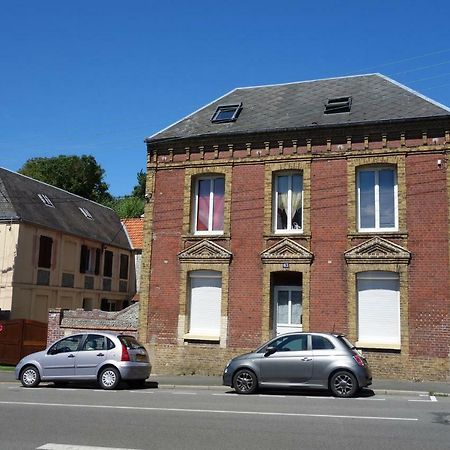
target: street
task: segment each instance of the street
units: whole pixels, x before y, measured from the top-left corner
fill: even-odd
[[[22,388],[18,383],[2,383],[0,387],[0,450],[42,449],[47,450],[74,450],[86,448],[157,449],[334,449],[448,449],[450,430],[450,398],[419,395],[372,395],[370,391],[355,399],[335,399],[326,392],[279,393],[267,392],[252,396],[239,396],[228,388],[201,389],[188,387],[175,389],[154,389],[104,391],[84,386],[57,388],[50,384],[31,389]]]

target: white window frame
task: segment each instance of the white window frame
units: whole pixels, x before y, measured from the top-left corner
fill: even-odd
[[[277,172],[274,177],[273,202],[273,229],[275,234],[302,234],[304,225],[304,179],[302,171],[285,171],[281,172]],[[288,177],[288,216],[291,217],[292,207],[292,177],[298,174],[301,178],[301,225],[299,229],[292,228],[291,222],[288,219],[288,227],[285,229],[278,229],[278,177]]]
[[[222,175],[215,175],[211,176],[203,176],[195,178],[195,182],[194,203],[192,220],[194,235],[222,235],[224,232],[224,230],[213,230],[214,207],[214,190],[215,180],[220,179],[224,180],[224,188],[225,186],[225,177]],[[197,230],[198,209],[199,195],[199,185],[200,181],[204,181],[206,180],[210,180],[209,205],[208,230]],[[225,198],[225,188],[224,189],[224,200]],[[225,217],[222,218],[224,222]],[[225,216],[225,210],[223,215]]]
[[[357,307],[357,331],[358,335],[357,342],[358,346],[364,347],[400,349],[401,343],[401,313],[400,290],[400,274],[395,272],[383,271],[367,271],[357,273],[356,277]],[[395,292],[395,299],[384,298],[362,299],[359,281],[372,281],[377,280],[398,281],[398,290],[389,292]],[[379,334],[383,327],[386,328],[386,313],[383,307],[383,302],[386,307],[386,301],[389,302],[395,301],[395,304],[389,306],[393,313],[389,318],[391,335],[383,336]],[[362,330],[362,322],[369,323],[369,329]],[[385,321],[381,326],[380,321]],[[373,318],[374,315],[378,320]],[[382,290],[388,291],[386,288]],[[368,311],[369,307],[372,310]]]
[[[398,231],[398,177],[396,168],[391,166],[380,166],[378,167],[362,168],[357,170],[357,199],[358,209],[357,213],[358,231],[365,232],[387,232]],[[394,192],[394,227],[380,227],[380,214],[379,179],[379,173],[383,170],[392,170],[394,174],[394,184],[393,188]],[[374,204],[375,209],[374,213],[375,217],[375,227],[371,227],[363,228],[361,225],[361,205],[360,182],[360,174],[364,172],[375,172],[375,178],[374,193],[375,197]]]
[[[188,333],[184,336],[185,339],[212,340],[216,341],[220,340],[221,326],[222,317],[221,316],[222,294],[222,273],[217,271],[207,270],[197,270],[189,273],[189,302]],[[193,310],[200,306],[198,305],[193,306],[193,292],[192,280],[196,279],[213,279],[220,280],[220,287],[219,298],[210,300],[218,303],[211,308],[213,315],[208,320],[206,326],[198,326],[197,321],[198,318],[193,316]],[[205,300],[202,298],[199,303]],[[195,301],[199,301],[197,298]]]

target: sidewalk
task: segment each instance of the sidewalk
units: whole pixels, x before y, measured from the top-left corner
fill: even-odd
[[[418,382],[398,380],[379,379],[375,379],[371,388],[375,393],[380,395],[413,393],[417,394],[450,395],[450,382],[440,381],[428,381]],[[151,375],[148,381],[161,388],[176,388],[189,386],[198,388],[211,389],[222,387],[222,381],[221,377],[215,376],[183,376],[161,375],[155,375]],[[14,371],[8,371],[0,370],[0,382],[15,382]]]

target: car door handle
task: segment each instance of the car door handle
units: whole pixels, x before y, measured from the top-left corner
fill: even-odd
[[[302,360],[300,361],[308,362],[306,361],[310,361],[313,359],[308,357],[304,357],[300,359]]]
[[[102,357],[105,355],[102,353],[98,353],[97,355],[98,357]]]
[[[73,358],[76,356],[72,354],[70,354],[69,353],[68,358]]]

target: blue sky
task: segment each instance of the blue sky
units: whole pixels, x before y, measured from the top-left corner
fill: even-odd
[[[421,1],[413,0],[278,0],[229,0],[225,2],[202,1],[100,0],[0,0],[0,166],[16,171],[31,157],[65,154],[93,154],[106,173],[106,180],[113,195],[127,195],[136,183],[136,172],[145,168],[146,150],[143,139],[236,87],[271,84],[376,72],[382,73],[450,107],[450,28],[448,24],[450,5],[448,0]]]

